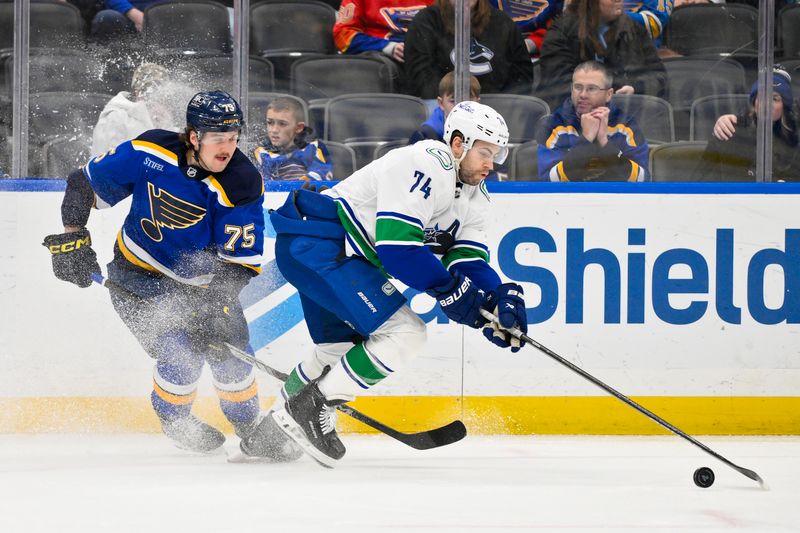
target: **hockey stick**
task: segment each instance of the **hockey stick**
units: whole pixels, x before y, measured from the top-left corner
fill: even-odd
[[[414,433],[403,433],[376,420],[345,404],[337,406],[340,411],[365,424],[417,450],[427,450],[451,444],[461,440],[466,436],[466,428],[459,419],[444,426],[425,431]],[[287,381],[287,374],[271,367],[258,359],[232,345],[225,343],[231,353],[234,357],[250,364],[281,381]],[[111,290],[116,290],[131,294],[128,290],[107,279],[99,273],[94,273],[90,276],[94,282]]]
[[[647,409],[637,403],[579,367],[570,362],[545,346],[534,340],[517,328],[505,328],[511,335],[527,343],[586,379],[623,402],[635,409],[668,430],[688,441],[745,476],[759,483],[760,487],[766,490],[767,486],[761,477],[755,472],[737,465]],[[481,315],[492,322],[497,322],[498,318],[488,311],[481,309]]]
[[[430,430],[414,433],[404,433],[390,427],[345,404],[341,404],[336,408],[355,419],[417,450],[426,450],[448,445],[463,439],[466,435],[466,428],[459,419],[446,425]],[[259,359],[230,344],[225,343],[232,355],[238,359],[251,364],[260,370],[283,382],[288,378],[287,374],[269,366]]]

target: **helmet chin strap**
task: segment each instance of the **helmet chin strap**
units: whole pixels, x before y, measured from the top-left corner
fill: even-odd
[[[465,183],[461,180],[460,163],[465,159],[468,149],[462,149],[462,153],[458,158],[453,155],[454,159],[454,165],[455,167],[457,180],[462,183]],[[463,139],[461,147],[464,148]]]

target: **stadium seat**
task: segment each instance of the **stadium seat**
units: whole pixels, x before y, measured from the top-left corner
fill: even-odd
[[[350,176],[356,169],[356,154],[352,148],[344,144],[332,141],[323,141],[329,152],[330,157],[333,163],[333,171],[334,179],[338,180],[342,180]]]
[[[275,76],[278,83],[277,90],[290,91],[291,66],[298,60],[308,57],[318,57],[337,53],[332,36],[332,30],[336,17],[336,11],[329,5],[313,0],[273,0],[252,5],[250,13],[250,53],[260,55],[270,60],[275,68]]]
[[[396,94],[354,94],[336,97],[328,101],[325,107],[325,139],[345,143],[356,151],[357,168],[360,168],[372,160],[376,148],[386,141],[397,140],[406,141],[426,118],[426,107],[422,100],[412,96]]]
[[[65,178],[74,170],[85,164],[93,156],[90,152],[91,142],[91,137],[70,137],[58,136],[44,143],[41,152],[43,163],[42,176],[49,178]]]
[[[373,54],[345,55],[303,58],[295,62],[291,67],[290,93],[309,101],[316,99],[324,99],[352,93],[394,93],[399,75],[398,67],[387,57]]]
[[[231,42],[228,10],[223,4],[210,0],[181,0],[151,4],[144,9],[143,42],[149,48],[155,50],[209,51],[231,52]]]
[[[403,147],[408,145],[407,140],[397,140],[393,141],[387,141],[381,144],[376,147],[373,153],[372,159],[375,160],[380,158],[387,154],[388,152],[397,148]]]
[[[782,8],[778,13],[776,30],[778,38],[778,47],[782,56],[789,58],[800,58],[800,4],[791,4]]]
[[[654,96],[639,94],[619,94],[613,96],[612,102],[619,107],[626,113],[634,116],[644,136],[649,144],[675,141],[674,123],[672,107],[666,100]]]
[[[706,54],[711,53],[757,52],[758,40],[758,10],[750,5],[734,3],[691,4],[678,7],[673,10],[664,31],[664,46],[682,55]]]
[[[104,106],[113,96],[108,94],[59,92],[31,93],[29,101],[29,174],[33,176],[43,176],[44,166],[42,152],[44,144],[57,136],[87,142],[91,137],[93,129]]]
[[[197,90],[205,90],[211,88],[233,92],[233,58],[232,54],[214,53],[203,53],[187,55],[164,52],[156,56],[155,62],[166,66],[180,75],[180,80]],[[249,91],[260,92],[270,92],[274,90],[274,74],[272,64],[266,59],[256,56],[249,56],[248,85]]]
[[[509,128],[509,143],[524,143],[535,139],[536,124],[539,118],[550,113],[549,107],[542,99],[532,96],[509,94],[482,94],[480,102],[493,108],[503,116]]]
[[[672,106],[677,140],[689,140],[689,115],[692,102],[698,98],[711,95],[742,93],[746,92],[745,79],[745,71],[741,64],[733,60],[722,58],[701,58],[694,56],[690,57],[679,57],[662,59],[667,72],[668,86],[667,99]]]
[[[67,48],[74,49],[83,47],[85,43],[84,31],[85,23],[78,8],[70,3],[49,0],[30,3],[30,23],[29,46],[33,48]],[[14,41],[14,2],[1,2],[0,7],[0,49],[12,49]]]
[[[694,181],[693,174],[706,148],[706,141],[682,141],[671,143],[667,143],[651,147],[649,155],[649,166],[652,182],[687,182]]]
[[[749,104],[749,94],[730,94],[726,95],[714,95],[700,98],[694,101],[690,110],[690,141],[707,141],[712,133],[713,127],[718,117],[724,114],[734,114],[739,115],[745,113]]]
[[[509,181],[539,181],[538,172],[538,143],[534,140],[516,146],[512,149],[510,166]]]
[[[79,50],[63,49],[31,49],[29,57],[29,75],[28,80],[30,92],[85,92],[108,93],[114,92],[107,79],[105,64],[93,55]],[[5,94],[11,94],[13,79],[13,58],[9,57],[4,63],[5,78],[6,82]]]
[[[336,19],[336,11],[329,5],[312,0],[291,0],[293,1],[260,2],[250,7],[250,54],[262,55],[267,53],[314,52],[333,55],[336,51],[332,36],[332,29]]]

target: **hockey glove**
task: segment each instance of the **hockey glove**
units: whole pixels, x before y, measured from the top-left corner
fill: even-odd
[[[520,285],[513,283],[502,284],[493,292],[489,296],[484,307],[497,317],[497,322],[490,322],[483,329],[484,336],[493,343],[504,348],[510,347],[513,353],[518,352],[525,342],[510,334],[506,329],[514,327],[527,334],[527,320],[525,303],[523,297],[523,290]]]
[[[54,273],[57,278],[74,284],[80,287],[85,288],[92,284],[91,274],[101,272],[95,252],[91,246],[91,237],[89,231],[85,228],[78,231],[59,234],[54,234],[46,236],[42,244],[52,253],[52,264]]]
[[[249,335],[247,324],[238,296],[244,285],[249,281],[250,277],[241,266],[226,265],[219,268],[204,294],[197,315],[198,322],[197,326],[203,341],[212,348],[210,356],[221,361],[226,359],[230,356],[223,343],[229,343],[236,346],[243,346],[248,343]]]
[[[477,287],[469,278],[459,272],[449,284],[430,289],[426,292],[437,300],[442,310],[448,318],[458,323],[474,328],[478,328],[484,325],[487,321],[480,313],[486,298],[485,292]]]

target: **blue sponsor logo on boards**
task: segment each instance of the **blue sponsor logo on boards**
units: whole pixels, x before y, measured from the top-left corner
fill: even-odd
[[[584,323],[585,272],[589,265],[598,265],[604,272],[603,322],[607,324],[645,324],[645,306],[647,290],[654,314],[665,323],[680,325],[695,323],[710,311],[729,324],[741,324],[743,309],[757,322],[763,324],[800,323],[800,229],[785,229],[784,249],[766,248],[755,252],[747,263],[746,294],[735,294],[734,279],[734,230],[728,228],[716,229],[715,257],[706,258],[700,252],[687,248],[673,248],[651,257],[642,248],[646,243],[646,230],[642,228],[628,228],[627,271],[623,273],[618,256],[609,249],[587,246],[583,228],[567,228],[565,250],[559,250],[553,237],[547,230],[535,227],[521,227],[508,232],[499,242],[497,259],[503,274],[516,281],[535,284],[541,289],[541,301],[534,307],[528,308],[529,323],[541,323],[551,318],[557,310],[560,291],[564,291],[565,321],[569,324]],[[525,243],[536,245],[541,254],[565,253],[565,269],[563,286],[559,284],[559,275],[544,267],[517,263],[515,249]],[[764,290],[765,271],[776,266],[782,269],[784,280],[783,302],[777,307],[767,305]],[[691,302],[684,307],[672,307],[669,297],[676,294],[692,295]],[[676,265],[685,265],[691,275],[670,278],[670,269]],[[715,265],[714,292],[710,292],[709,263]],[[626,298],[626,314],[622,316],[622,297]],[[734,304],[734,297],[747,303],[742,307]],[[648,272],[645,263],[653,265]]]

